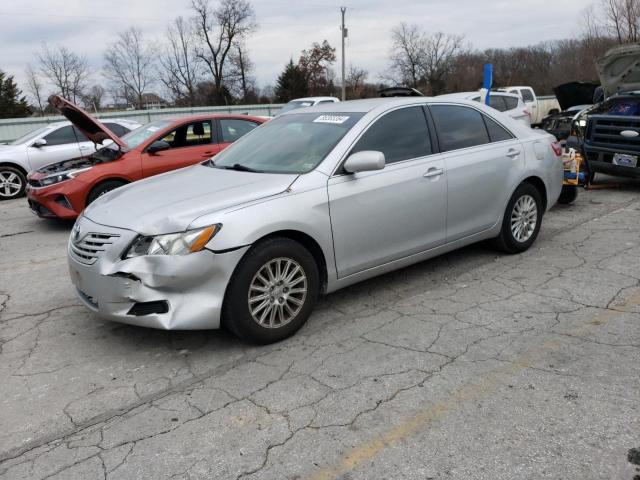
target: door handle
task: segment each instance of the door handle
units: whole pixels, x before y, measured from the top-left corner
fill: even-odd
[[[440,168],[436,168],[432,167],[423,175],[424,178],[428,178],[437,177],[443,174],[444,173],[444,169]]]
[[[513,159],[520,155],[521,151],[518,149],[512,148],[507,151],[506,156],[507,156]]]
[[[82,150],[86,150],[91,148],[87,146],[86,146],[80,146],[81,151]]]

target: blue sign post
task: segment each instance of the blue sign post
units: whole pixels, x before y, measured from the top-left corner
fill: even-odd
[[[490,105],[490,93],[492,85],[492,64],[488,63],[484,65],[484,70],[483,87],[486,91],[485,105]]]

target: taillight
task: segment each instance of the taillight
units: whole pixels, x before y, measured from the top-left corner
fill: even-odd
[[[562,149],[561,145],[557,142],[554,142],[550,144],[551,148],[556,156],[560,157],[562,154]]]
[[[530,111],[526,108],[523,109],[524,114],[529,115],[527,116],[531,117],[531,115]]]

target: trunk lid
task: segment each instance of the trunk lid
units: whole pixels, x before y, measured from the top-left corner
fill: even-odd
[[[605,98],[617,93],[629,92],[631,91],[640,90],[640,69],[638,65],[640,64],[640,45],[623,45],[611,49],[601,58],[597,60],[596,64],[601,83],[604,90]]]
[[[64,116],[90,140],[96,144],[102,144],[105,140],[109,139],[122,148],[128,148],[127,144],[95,118],[81,108],[69,101],[57,95],[52,95],[48,101],[55,108]]]
[[[598,85],[594,83],[586,82],[570,82],[558,86],[553,89],[553,91],[558,101],[562,111],[568,110],[572,106],[593,104],[593,99],[594,93]]]

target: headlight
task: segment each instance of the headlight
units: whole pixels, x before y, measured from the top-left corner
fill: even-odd
[[[88,167],[80,169],[67,171],[62,173],[42,178],[39,182],[41,186],[48,186],[72,179],[82,173],[91,169],[93,167]]]
[[[210,240],[215,236],[222,226],[220,223],[212,226],[190,230],[185,232],[152,236],[138,236],[126,251],[123,258],[131,258],[146,255],[185,255],[201,251]]]

